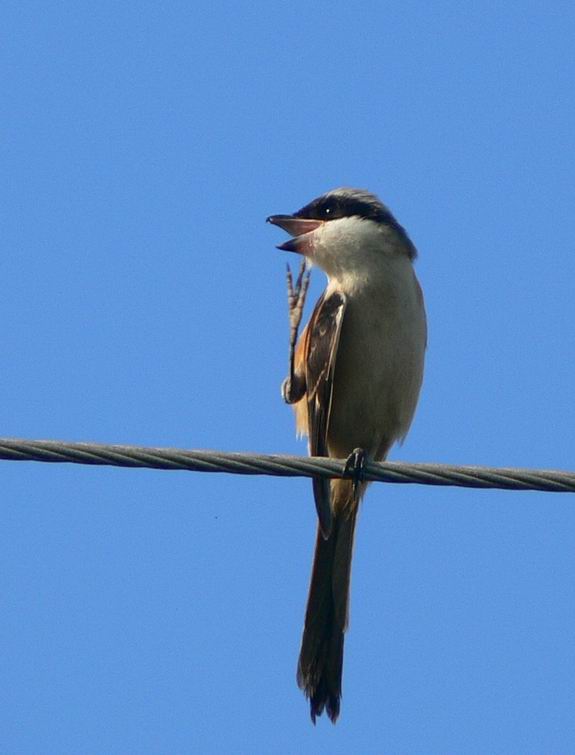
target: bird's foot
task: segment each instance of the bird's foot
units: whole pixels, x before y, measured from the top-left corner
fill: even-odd
[[[364,478],[364,474],[366,459],[366,452],[361,448],[356,448],[349,456],[345,462],[344,473],[344,477],[352,479],[354,498],[357,499],[359,487]]]
[[[309,286],[311,271],[307,269],[307,264],[304,257],[301,265],[300,270],[294,285],[293,276],[288,263],[287,268],[287,277],[288,299],[290,327],[290,348],[293,349],[297,340],[297,336],[303,313],[307,291]]]
[[[296,376],[295,369],[295,350],[308,288],[309,287],[311,271],[307,269],[306,259],[304,259],[295,283],[289,265],[287,267],[287,280],[289,315],[290,332],[289,345],[289,371],[288,376],[282,384],[281,391],[284,401],[290,404],[299,401],[305,391],[304,381]]]

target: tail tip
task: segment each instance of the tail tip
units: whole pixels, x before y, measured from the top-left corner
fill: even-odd
[[[300,688],[309,700],[310,706],[310,718],[315,727],[317,717],[321,716],[325,710],[326,714],[334,725],[339,717],[340,707],[341,693],[327,689],[324,678],[314,685],[309,678],[305,678],[301,671],[301,667],[298,667],[297,681]]]
[[[335,725],[339,716],[340,710],[340,698],[341,697],[329,694],[327,696],[323,696],[320,698],[316,695],[310,699],[310,716],[313,724],[316,725],[316,717],[321,716],[324,710],[331,722]]]

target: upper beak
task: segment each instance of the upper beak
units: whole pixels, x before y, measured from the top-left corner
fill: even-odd
[[[292,215],[273,215],[267,218],[267,222],[278,226],[290,234],[293,238],[276,247],[281,250],[290,251],[304,254],[309,247],[311,239],[304,237],[308,234],[315,230],[324,223],[320,220],[299,218]]]

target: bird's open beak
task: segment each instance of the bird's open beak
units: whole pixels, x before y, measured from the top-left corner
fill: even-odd
[[[320,220],[299,218],[292,215],[273,215],[267,218],[267,222],[278,226],[290,234],[293,238],[276,247],[284,251],[290,251],[305,254],[310,251],[312,241],[310,234],[324,223]]]

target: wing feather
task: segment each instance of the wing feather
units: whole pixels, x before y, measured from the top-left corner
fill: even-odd
[[[323,295],[316,305],[306,332],[306,352],[305,369],[307,392],[308,429],[310,454],[314,456],[328,456],[327,440],[333,392],[333,383],[342,324],[347,302],[346,297],[342,293],[334,292],[327,296]],[[323,478],[313,478],[313,489],[320,528],[324,538],[329,537],[332,517],[330,495],[330,480]]]

